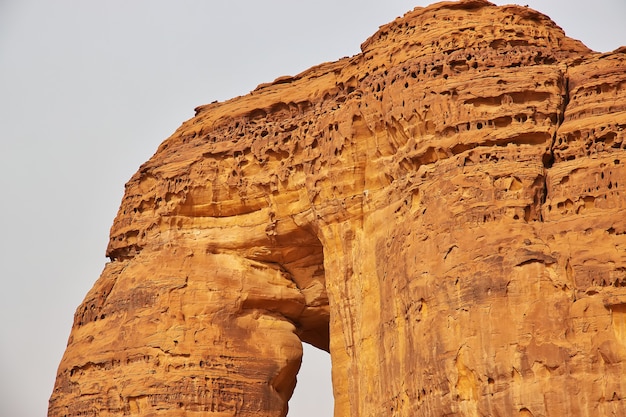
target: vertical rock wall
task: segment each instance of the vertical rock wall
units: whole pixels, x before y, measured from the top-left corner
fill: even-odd
[[[382,28],[362,45],[362,53],[263,85],[246,96],[198,108],[196,117],[184,123],[131,178],[110,235],[109,263],[77,312],[50,404],[49,416],[285,416],[300,362],[301,340],[331,352],[336,416],[605,416],[626,414],[624,376],[626,355],[626,241],[625,204],[626,50],[601,55],[570,39],[548,18],[526,7],[497,7],[483,0],[465,0],[419,8]]]

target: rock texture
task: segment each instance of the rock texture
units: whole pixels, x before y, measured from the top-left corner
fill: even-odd
[[[50,403],[49,416],[285,416],[301,359],[301,340],[331,352],[336,416],[626,416],[626,48],[602,55],[571,39],[547,17],[522,6],[499,7],[482,0],[467,0],[420,7],[382,28],[362,45],[361,54],[262,85],[246,96],[197,108],[196,117],[184,123],[126,185],[126,192],[111,231],[108,255],[112,259],[78,310]]]

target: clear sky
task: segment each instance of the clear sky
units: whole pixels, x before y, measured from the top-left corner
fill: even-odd
[[[306,2],[287,0],[240,0],[235,2],[196,0],[99,0],[0,0],[0,325],[0,417],[45,416],[59,361],[65,348],[75,310],[104,267],[108,231],[120,202],[127,179],[185,119],[192,117],[195,106],[248,93],[257,85],[282,75],[295,74],[315,64],[359,53],[359,45],[381,25],[415,7],[429,4],[420,0],[321,0]],[[571,35],[596,50],[609,51],[626,44],[626,0],[521,0],[548,15]],[[331,416],[330,365],[327,353],[308,348],[289,416]]]

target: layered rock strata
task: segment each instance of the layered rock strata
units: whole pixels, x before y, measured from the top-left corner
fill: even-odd
[[[108,265],[77,311],[50,403],[49,416],[285,416],[300,364],[303,340],[331,353],[336,416],[606,416],[626,414],[626,109],[626,48],[602,55],[571,39],[545,15],[521,6],[498,7],[483,0],[467,0],[420,7],[382,28],[362,45],[361,54],[262,85],[246,96],[197,108],[195,117],[183,124],[131,178],[111,232]]]

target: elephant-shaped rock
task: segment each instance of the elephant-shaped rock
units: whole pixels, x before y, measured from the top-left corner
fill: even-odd
[[[549,18],[527,7],[494,5],[484,0],[464,0],[418,8],[384,26],[361,46],[362,52],[261,86],[245,96],[196,108],[196,116],[182,125],[130,179],[111,233],[105,269],[78,309],[49,405],[49,416],[150,416],[285,417],[305,342],[330,352],[336,417],[405,416],[606,416],[626,413],[626,48],[602,55],[569,38]]]

